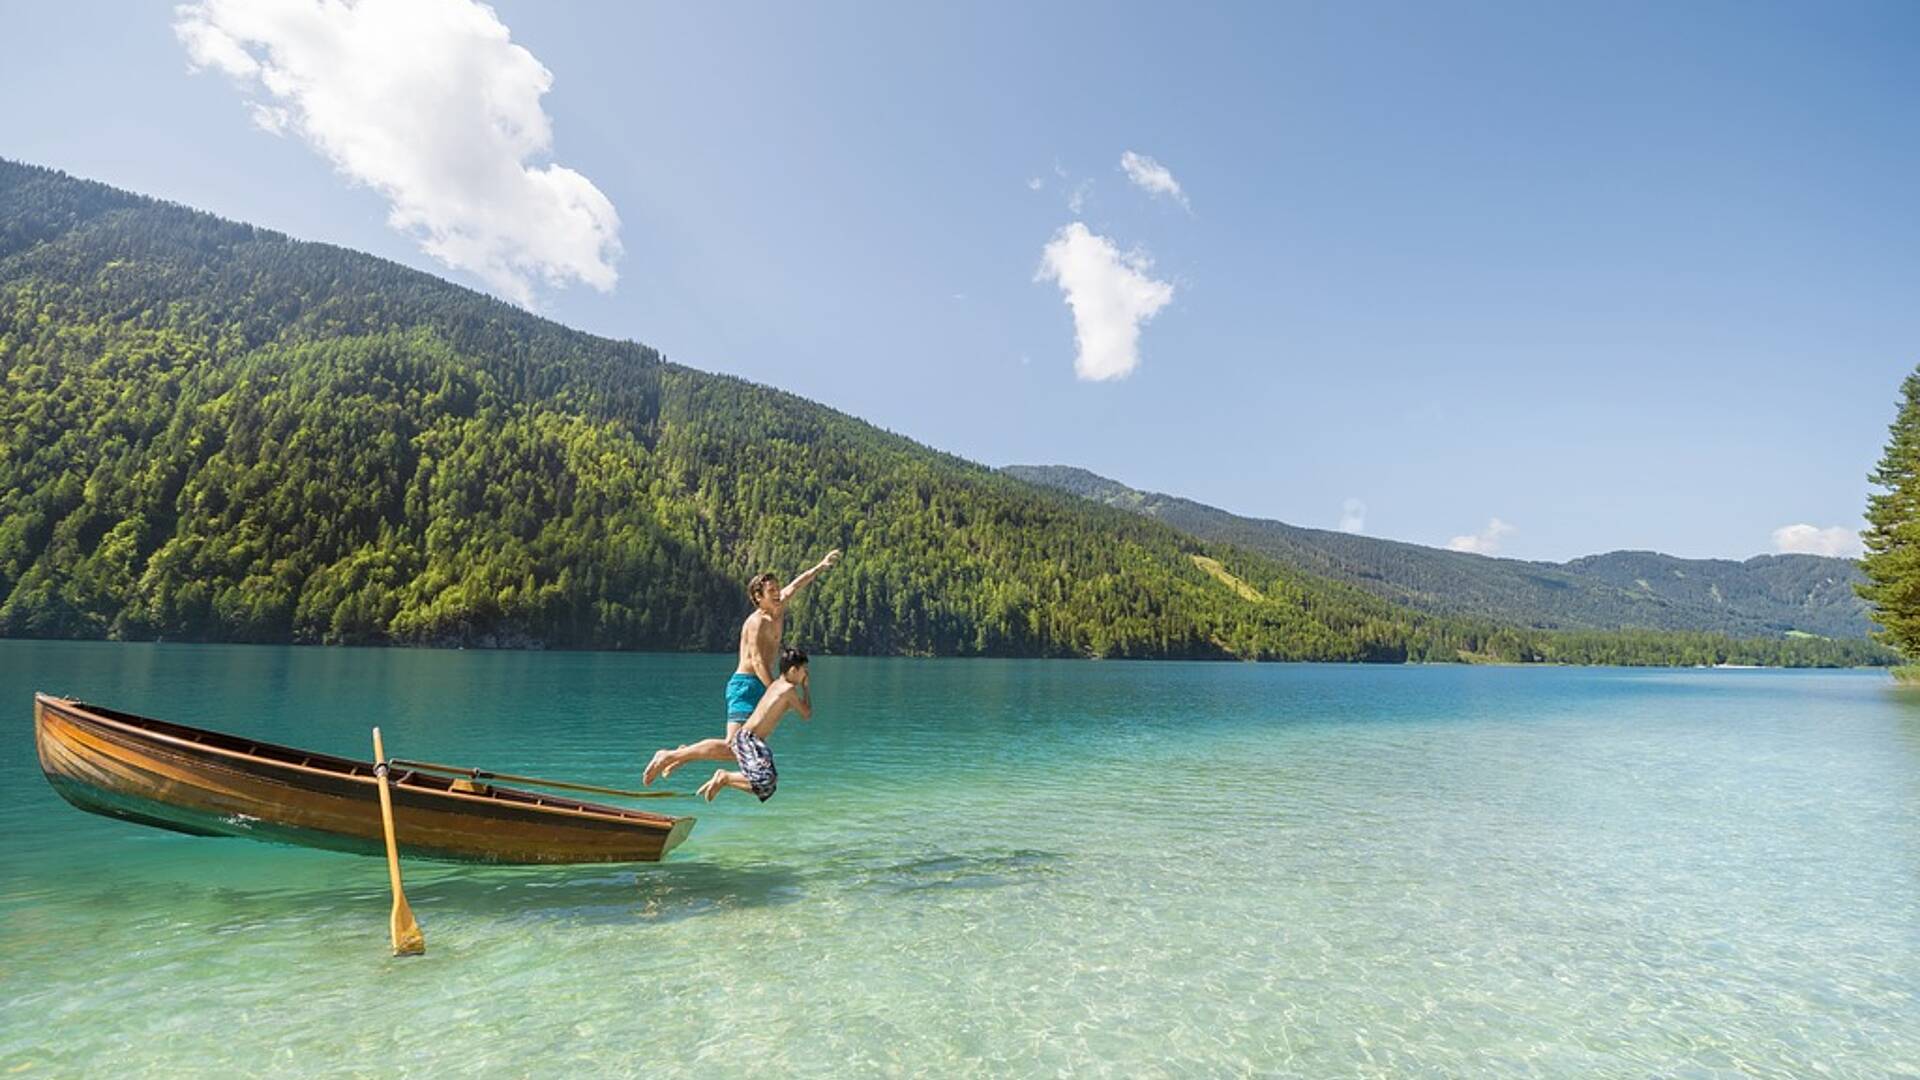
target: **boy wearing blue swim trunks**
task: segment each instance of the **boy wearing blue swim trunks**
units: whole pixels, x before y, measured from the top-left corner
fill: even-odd
[[[751,716],[764,693],[776,680],[775,663],[779,656],[786,612],[792,597],[824,571],[836,565],[842,553],[835,548],[814,566],[783,587],[777,575],[770,573],[757,574],[748,584],[748,593],[755,606],[743,624],[739,641],[739,662],[726,687],[727,718],[726,737],[710,738],[669,750],[657,751],[643,773],[642,786],[669,775],[688,760],[737,760],[731,743],[741,724]]]

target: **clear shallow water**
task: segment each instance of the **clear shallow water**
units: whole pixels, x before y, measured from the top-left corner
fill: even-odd
[[[1874,674],[825,659],[816,662],[816,721],[789,720],[774,739],[783,789],[767,807],[727,793],[666,864],[633,868],[488,869],[409,864],[408,895],[430,942],[424,959],[386,956],[387,883],[379,860],[158,832],[73,811],[40,779],[31,744],[30,691],[43,688],[171,719],[364,758],[376,722],[396,755],[629,785],[649,750],[716,730],[729,657],[341,650],[0,642],[0,1075],[548,1075],[722,1070],[769,1074],[1920,1076],[1920,704]]]

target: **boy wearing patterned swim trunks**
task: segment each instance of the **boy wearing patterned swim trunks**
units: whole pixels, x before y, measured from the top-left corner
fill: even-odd
[[[775,662],[778,657],[786,612],[791,598],[821,573],[837,564],[842,554],[837,548],[783,588],[776,574],[762,572],[750,581],[747,589],[755,607],[743,624],[739,641],[739,662],[726,687],[727,715],[726,736],[706,739],[670,750],[657,750],[643,773],[642,786],[669,775],[688,760],[735,760],[731,743],[740,726],[754,711],[763,694],[776,679]]]
[[[722,788],[730,787],[750,792],[763,802],[773,795],[777,786],[777,770],[766,742],[788,710],[797,710],[803,719],[811,719],[810,682],[806,653],[790,648],[782,651],[780,658],[781,677],[768,688],[750,717],[730,738],[730,746],[741,768],[739,772],[719,770],[697,790],[710,803]]]

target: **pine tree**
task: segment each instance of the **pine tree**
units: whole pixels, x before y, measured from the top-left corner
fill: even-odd
[[[1856,588],[1874,608],[1874,617],[1884,629],[1884,637],[1910,659],[1920,658],[1920,369],[1903,382],[1903,398],[1884,455],[1869,479],[1884,491],[1871,495],[1866,516],[1869,524],[1864,536],[1867,553],[1861,564],[1869,582]]]

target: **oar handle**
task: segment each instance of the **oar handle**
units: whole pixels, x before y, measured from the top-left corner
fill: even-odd
[[[494,772],[477,768],[467,768],[403,759],[393,759],[387,763],[392,767],[437,773],[477,780],[497,780],[506,782],[639,799],[679,797],[684,793],[667,791],[641,791],[524,776],[515,774]]]

